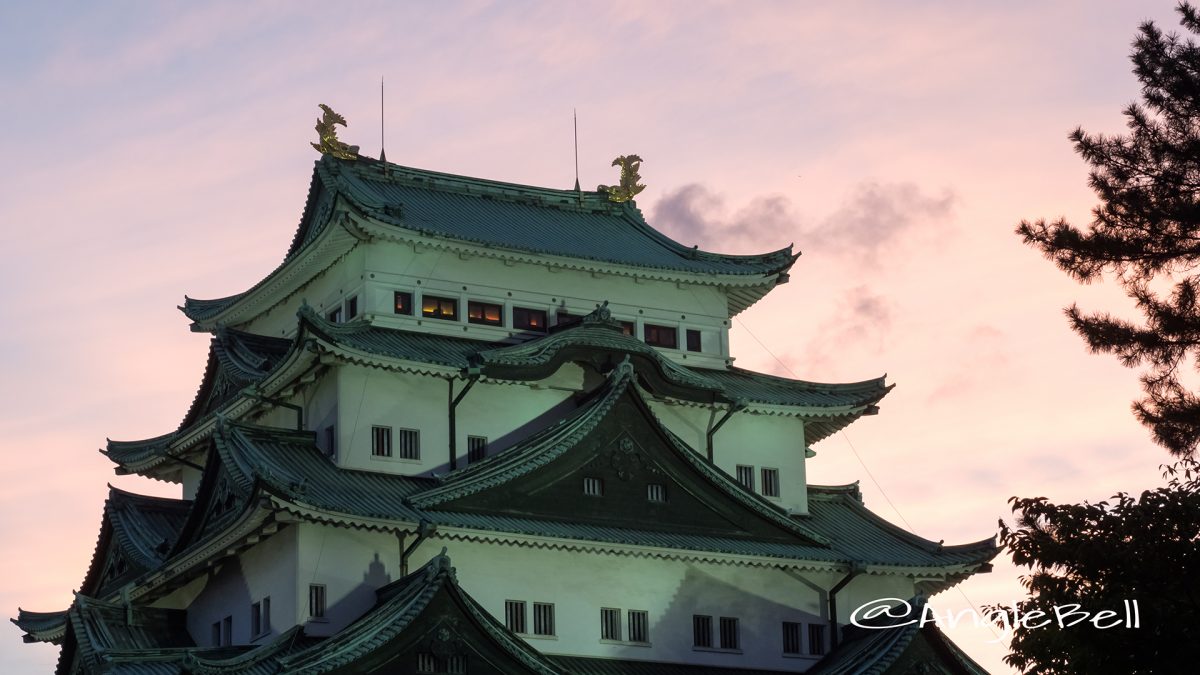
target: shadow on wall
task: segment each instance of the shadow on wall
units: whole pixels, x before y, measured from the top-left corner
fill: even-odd
[[[392,578],[380,557],[379,552],[375,552],[361,576],[361,581],[352,587],[336,601],[326,606],[323,620],[309,618],[305,624],[305,633],[314,636],[329,636],[341,630],[375,606],[377,598],[376,591],[391,582]],[[333,570],[323,573],[318,567],[308,584],[323,584],[329,597],[346,587],[340,570]],[[305,614],[311,613],[310,597],[302,597],[301,607]]]
[[[213,639],[214,623],[219,623],[226,617],[231,617],[231,636],[233,644],[249,644],[250,638],[249,614],[251,603],[262,598],[253,598],[239,559],[233,558],[220,564],[215,574],[210,577],[197,599],[188,608],[188,627],[196,644],[200,646],[218,646],[218,642]]]
[[[720,648],[720,617],[738,618],[740,656],[735,657],[737,665],[751,667],[757,664],[772,663],[778,665],[778,656],[782,651],[782,621],[811,623],[824,622],[822,616],[747,591],[743,588],[708,574],[690,564],[669,605],[657,617],[651,612],[649,638],[655,649],[654,659],[681,662],[694,659],[693,615],[712,616],[712,647]],[[787,571],[775,570],[779,575],[779,580],[797,584],[811,589],[818,607],[824,607],[824,592],[807,579]],[[646,659],[645,649],[637,647],[614,646],[612,656]],[[746,572],[760,574],[765,570],[755,569]]]

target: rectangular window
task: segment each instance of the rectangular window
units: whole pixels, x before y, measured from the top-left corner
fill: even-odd
[[[686,349],[690,352],[702,352],[701,332],[699,330],[691,329],[686,329]]]
[[[358,316],[358,300],[357,295],[346,299],[345,310],[346,320],[348,321]]]
[[[250,614],[251,636],[252,638],[262,633],[261,617],[261,602],[255,602],[251,604]]]
[[[227,646],[232,645],[232,616],[227,616],[222,620],[221,631],[222,646]]]
[[[436,672],[436,665],[437,659],[433,653],[417,653],[417,658],[416,671],[423,674]]]
[[[213,646],[221,646],[221,621],[217,621],[212,624],[211,641]]]
[[[556,311],[556,326],[561,327],[565,327],[580,322],[581,317],[573,315],[567,311],[563,310]]]
[[[802,624],[795,622],[785,622],[782,623],[783,635],[783,653],[792,655],[801,654],[801,628]]]
[[[488,441],[487,437],[479,436],[468,436],[468,463],[474,463],[483,460],[487,453]]]
[[[809,624],[808,629],[809,644],[808,653],[815,656],[823,655],[826,653],[825,644],[825,626],[821,624]]]
[[[412,315],[413,310],[412,305],[412,293],[401,291],[394,291],[394,313],[402,315]]]
[[[270,609],[270,598],[265,596],[261,602],[261,629],[264,634],[271,630]]]
[[[761,468],[762,490],[762,495],[770,497],[780,497],[779,475],[778,470],[773,468]]]
[[[635,336],[635,326],[634,322],[626,321],[620,321],[621,328],[624,335],[631,336]]]
[[[628,615],[628,640],[631,642],[648,643],[648,612],[639,610],[629,610]]]
[[[621,622],[620,609],[612,608],[601,608],[601,640],[621,640]]]
[[[583,481],[583,491],[585,495],[592,496],[603,496],[603,480],[595,477],[585,477]]]
[[[708,648],[712,647],[712,617],[705,615],[693,615],[694,646]]]
[[[647,500],[653,502],[666,502],[666,490],[665,485],[657,483],[651,483],[647,485]]]
[[[736,470],[736,475],[737,481],[747,489],[753,491],[754,489],[754,467],[745,465],[737,465]]]
[[[512,633],[523,634],[526,632],[526,603],[523,601],[513,601],[509,600],[505,602],[505,625]]]
[[[337,454],[336,441],[336,430],[335,426],[331,425],[325,428],[324,435],[325,447],[324,449],[327,455],[331,459],[336,459]]]
[[[446,320],[457,320],[457,299],[424,295],[422,298],[422,316],[429,318],[434,318]]]
[[[513,307],[513,329],[526,330],[545,333],[547,329],[547,311],[517,307]]]
[[[720,617],[720,648],[735,650],[740,646],[738,619],[730,617]]]
[[[486,303],[478,301],[468,301],[468,322],[473,324],[496,325],[503,325],[503,308],[501,304]]]
[[[328,312],[326,317],[329,322],[334,323],[342,323],[342,309],[340,306]]]
[[[551,636],[555,635],[554,605],[550,603],[539,603],[535,602],[533,605],[533,633],[536,635]]]
[[[309,589],[309,618],[324,618],[326,609],[326,586],[318,584],[310,584]]]
[[[643,324],[644,341],[648,344],[654,346],[673,349],[678,347],[678,340],[677,329],[673,327],[649,324]]]
[[[419,430],[401,428],[397,430],[397,436],[395,446],[395,456],[404,459],[411,459],[415,460],[420,459],[420,434]]]
[[[465,675],[467,672],[467,655],[463,654],[453,654],[447,657],[447,667],[446,672],[455,675]]]
[[[372,456],[381,457],[392,457],[392,430],[390,427],[376,426],[372,426]]]

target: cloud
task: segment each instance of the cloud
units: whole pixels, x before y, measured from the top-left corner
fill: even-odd
[[[871,181],[860,183],[841,206],[821,221],[818,226],[802,234],[802,246],[844,256],[853,256],[874,264],[881,252],[918,227],[944,225],[952,214],[958,197],[950,190],[944,188],[939,195],[928,195],[919,186],[908,182],[883,184]]]
[[[803,250],[818,249],[823,255],[853,258],[872,264],[877,262],[879,254],[911,232],[924,228],[942,232],[958,200],[953,190],[944,189],[938,194],[928,193],[912,182],[883,183],[868,181],[857,185],[846,200],[831,213],[810,226],[786,196],[776,194],[756,197],[731,215],[724,197],[703,184],[691,183],[666,193],[653,207],[652,220],[655,226],[687,245],[697,244],[708,249],[733,250],[775,245],[780,241],[794,240]]]
[[[838,306],[837,312],[812,331],[813,337],[808,343],[800,360],[803,365],[796,372],[827,372],[836,365],[834,359],[846,359],[847,350],[864,349],[878,354],[882,349],[892,326],[893,309],[890,301],[882,295],[873,292],[866,286],[859,285],[845,292]]]

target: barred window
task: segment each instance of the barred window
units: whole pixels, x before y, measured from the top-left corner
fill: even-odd
[[[664,484],[656,483],[651,483],[647,485],[647,500],[653,502],[666,502],[666,488]]]
[[[509,600],[505,602],[505,625],[511,632],[521,634],[526,633],[526,603],[523,601],[515,601]]]
[[[628,610],[628,640],[632,642],[645,643],[649,642],[648,637],[648,612],[640,610]]]
[[[468,463],[474,463],[482,460],[486,457],[488,444],[488,438],[483,436],[468,436]]]
[[[779,474],[778,469],[770,468],[764,468],[761,470],[762,488],[762,495],[770,497],[780,497]]]
[[[712,647],[712,617],[707,615],[693,615],[694,646],[707,648]]]
[[[346,320],[348,321],[358,316],[358,296],[352,296],[346,300]]]
[[[437,658],[431,653],[418,653],[417,658],[416,671],[419,673],[436,673]]]
[[[825,625],[819,624],[809,624],[808,629],[809,645],[808,654],[817,656],[826,654],[825,643]]]
[[[783,654],[801,654],[801,628],[802,624],[795,622],[782,622],[783,639]]]
[[[601,639],[606,640],[620,640],[621,636],[620,609],[612,608],[601,608]]]
[[[395,447],[395,456],[404,459],[420,459],[420,434],[419,430],[402,428],[397,430],[397,435]]]
[[[324,618],[326,610],[326,586],[319,584],[310,584],[309,589],[309,611],[308,613],[310,618]]]
[[[390,427],[378,426],[372,426],[372,455],[378,457],[392,457],[392,430]]]
[[[455,654],[447,657],[447,667],[446,672],[455,675],[465,675],[467,672],[467,655],[463,654]]]
[[[533,633],[537,635],[551,636],[555,634],[554,605],[550,603],[539,603],[535,602],[533,605],[533,614],[534,618]]]
[[[736,470],[736,475],[737,481],[747,489],[753,491],[754,489],[754,467],[746,465],[737,465]]]
[[[503,325],[503,306],[499,304],[481,302],[479,301],[468,301],[468,322],[473,324],[496,325]]]
[[[595,477],[585,477],[583,480],[583,491],[585,495],[592,496],[603,496],[604,488],[602,479]]]
[[[738,619],[730,617],[720,617],[720,647],[723,649],[739,649],[740,645]]]

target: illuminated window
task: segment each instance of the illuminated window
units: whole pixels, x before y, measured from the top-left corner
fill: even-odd
[[[394,314],[411,315],[413,311],[412,306],[412,292],[396,291],[394,294]]]
[[[513,329],[526,330],[540,332],[546,332],[547,328],[547,313],[543,310],[515,307],[513,309]]]
[[[503,325],[503,308],[500,304],[487,303],[476,301],[468,301],[468,322],[473,324],[496,325]]]
[[[677,329],[673,327],[664,326],[649,324],[643,326],[644,339],[647,344],[654,346],[673,349],[678,347],[678,340]]]
[[[449,298],[447,298],[426,295],[422,297],[422,316],[429,318],[434,318],[446,320],[457,320],[457,300]]]

